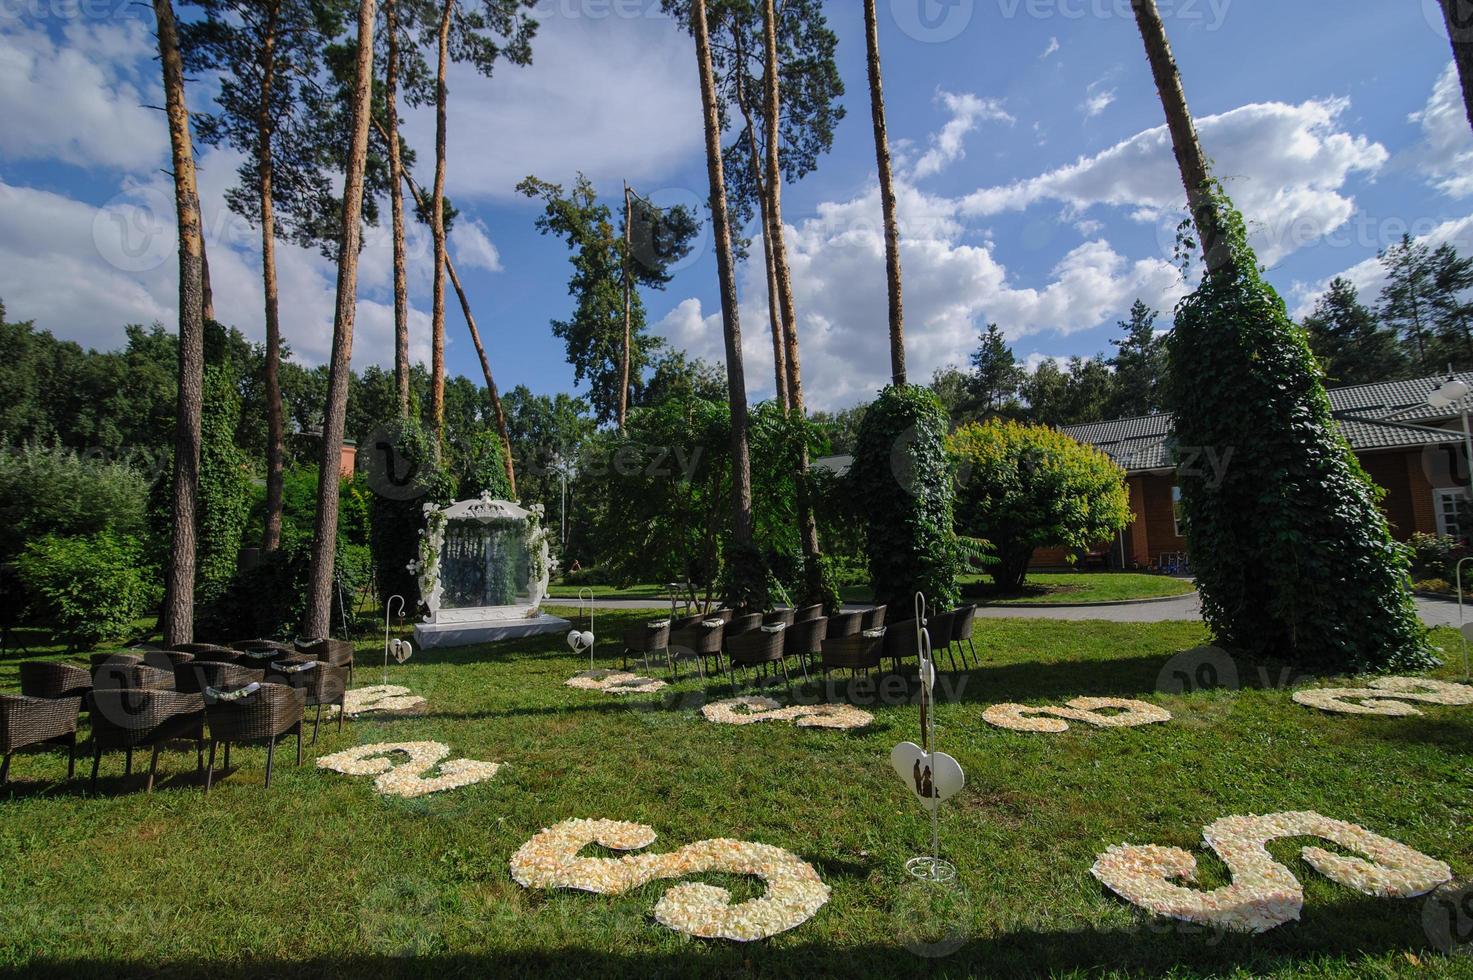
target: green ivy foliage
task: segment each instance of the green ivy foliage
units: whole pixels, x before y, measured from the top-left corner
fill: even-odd
[[[369,479],[369,485],[373,492],[369,508],[371,516],[370,544],[374,574],[381,603],[394,595],[402,595],[408,610],[415,609],[420,598],[416,576],[408,571],[409,563],[419,557],[420,532],[425,522],[423,509],[426,504],[442,505],[453,501],[457,487],[455,479],[445,465],[435,438],[427,428],[416,419],[396,419],[381,428],[398,466],[403,464],[412,475],[412,487],[390,488]],[[366,446],[361,451],[383,453],[383,447]]]
[[[984,425],[972,422],[947,438],[947,448],[959,460],[957,524],[967,535],[988,541],[997,559],[988,569],[1001,589],[1015,591],[1022,586],[1035,549],[1054,545],[1080,550],[1110,539],[1128,524],[1130,515],[1124,470],[1099,449],[1082,444],[1053,428],[994,419]]]
[[[1410,596],[1405,551],[1393,541],[1378,502],[1379,492],[1340,436],[1306,334],[1288,318],[1283,301],[1263,278],[1247,242],[1242,219],[1220,188],[1214,190],[1233,259],[1214,271],[1179,305],[1169,343],[1168,407],[1174,412],[1175,452],[1190,547],[1206,620],[1222,645],[1324,671],[1345,672],[1418,669],[1434,662]]]
[[[208,590],[234,577],[244,533],[249,521],[253,493],[249,463],[234,441],[242,407],[234,382],[234,372],[224,364],[210,364],[204,370],[201,424],[201,456],[199,478],[197,532],[197,580],[199,587]]]
[[[243,638],[291,636],[305,609],[311,553],[311,534],[284,537],[280,547],[253,566],[242,570],[198,603],[196,619],[196,636],[218,642],[227,642]],[[336,553],[337,578],[352,595],[367,582],[373,568],[368,546],[347,543],[340,538]],[[342,625],[342,612],[335,594],[331,611],[331,631],[338,632]]]
[[[949,609],[959,602],[957,578],[961,560],[953,526],[953,467],[944,444],[950,418],[935,395],[924,387],[911,385],[884,389],[862,419],[849,484],[866,527],[866,547],[875,602],[909,611],[915,591],[925,592],[931,609]]]
[[[160,592],[143,561],[137,539],[104,531],[95,534],[71,536],[47,535],[28,543],[15,562],[17,573],[28,598],[32,616],[65,638],[70,648],[92,648],[103,641],[124,638],[132,623],[160,599]]]
[[[492,499],[512,501],[513,497],[506,469],[504,448],[498,434],[490,430],[481,430],[472,434],[453,451],[454,467],[458,480],[458,499],[472,499],[488,493]]]

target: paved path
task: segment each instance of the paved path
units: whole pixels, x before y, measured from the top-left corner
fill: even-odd
[[[989,618],[1016,618],[1126,622],[1153,622],[1201,619],[1198,595],[1193,594],[1158,602],[1096,606],[1057,606],[1011,607],[981,606],[978,615]],[[1458,623],[1458,606],[1456,601],[1417,597],[1416,602],[1421,619],[1429,626],[1446,625],[1456,627]],[[669,601],[647,600],[597,599],[594,604],[596,609],[613,610],[669,609]],[[576,600],[548,600],[547,605],[577,606]],[[1468,609],[1469,619],[1473,622],[1473,606]],[[845,608],[862,609],[862,605],[852,605]]]

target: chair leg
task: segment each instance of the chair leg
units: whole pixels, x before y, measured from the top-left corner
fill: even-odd
[[[98,774],[102,752],[101,746],[97,744],[94,735],[94,748],[93,763],[91,773],[89,792],[95,793],[97,789]]]
[[[944,648],[944,650],[947,654],[949,658],[953,672],[957,671],[955,657],[951,649],[950,645]]]
[[[230,768],[230,760],[232,743],[228,741],[224,743],[224,769],[228,772]]]
[[[5,786],[8,782],[8,774],[11,758],[11,753],[4,754],[3,762],[0,762],[0,786]]]
[[[339,712],[338,713],[339,724],[338,729],[340,735],[342,733],[346,712],[345,696],[338,703]]]
[[[270,788],[276,740],[274,737],[268,741],[268,752],[266,768],[265,788]]]
[[[781,666],[788,696],[790,703],[793,699],[793,695],[791,679],[787,668],[785,659],[780,659],[779,662]]]
[[[971,650],[974,663],[980,665],[980,657],[975,648],[973,641],[969,637],[966,642]]]
[[[151,758],[146,787],[146,793],[151,794],[154,787],[158,760],[162,745],[157,744],[153,747]]]
[[[131,776],[132,768],[132,763],[133,749],[130,747],[126,749],[125,756],[125,777]]]
[[[203,740],[196,740],[197,762],[197,773],[204,770],[204,744]]]
[[[208,766],[206,770],[205,795],[209,795],[212,786],[215,769],[216,741],[210,739]]]
[[[304,721],[298,721],[296,728],[297,753],[296,762],[296,766],[301,766],[303,758],[302,745]]]
[[[77,744],[75,731],[70,734],[68,745],[68,782],[75,778],[75,770],[76,750]]]
[[[314,721],[314,732],[312,742],[314,746],[317,742],[319,727],[323,709],[323,705],[318,705],[316,715]]]

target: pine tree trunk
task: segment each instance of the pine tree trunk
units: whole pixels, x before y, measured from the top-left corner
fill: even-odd
[[[624,202],[625,206],[622,261],[623,283],[623,306],[624,326],[621,367],[621,384],[619,397],[617,422],[619,432],[625,432],[628,406],[632,333],[632,286],[630,278],[630,253],[632,241],[632,214],[630,189],[627,180],[624,185]]]
[[[339,503],[339,469],[349,387],[361,232],[360,228],[371,105],[375,0],[361,0],[358,23],[358,39],[352,137],[345,176],[334,330],[320,448],[316,519],[309,572],[307,603],[301,630],[306,639],[326,638],[330,628]]]
[[[900,386],[907,384],[905,357],[902,284],[896,195],[888,139],[879,47],[876,0],[865,0],[865,15],[868,76],[879,185],[885,232],[889,326],[893,385]]]
[[[739,310],[734,274],[731,232],[726,201],[719,116],[705,0],[692,0],[692,29],[695,39],[702,98],[711,210],[721,299],[731,420],[733,516],[733,537],[737,545],[751,545],[753,534],[751,475],[747,426],[748,410],[742,356]]]
[[[1189,208],[1198,236],[1208,270],[1214,273],[1231,265],[1233,258],[1230,243],[1219,227],[1219,214],[1211,193],[1211,175],[1186,99],[1179,72],[1155,0],[1132,0],[1135,16],[1166,117],[1176,159],[1187,195]]]
[[[447,94],[446,75],[449,57],[448,45],[455,0],[445,0],[438,33],[436,100],[436,162],[432,196],[432,231],[434,254],[432,309],[431,411],[435,435],[441,443],[444,438],[445,265],[447,253],[444,219],[444,192],[446,165]]]
[[[179,244],[179,367],[172,507],[172,539],[166,574],[166,591],[160,625],[165,645],[193,642],[197,530],[197,501],[201,445],[204,322],[201,218],[185,96],[183,67],[171,0],[154,0],[174,177]]]
[[[401,417],[408,417],[410,410],[410,382],[406,237],[402,179],[403,169],[398,124],[397,101],[399,64],[398,0],[386,0],[385,9],[387,33],[386,82],[387,141],[390,167],[394,293],[395,341],[395,377]]]
[[[1471,126],[1473,126],[1473,0],[1441,0],[1454,58],[1460,78],[1465,110]]]
[[[281,341],[277,274],[274,246],[273,158],[271,145],[272,125],[272,93],[275,75],[274,47],[279,2],[269,4],[261,65],[262,71],[257,117],[257,159],[261,224],[263,289],[266,336],[264,379],[268,427],[266,463],[266,492],[262,550],[268,554],[279,547],[282,523],[284,468],[284,416],[280,383],[280,353]]]
[[[201,269],[201,303],[204,322],[208,323],[216,320],[208,259],[208,251],[202,227],[200,243]]]
[[[801,365],[791,273],[788,262],[782,213],[782,176],[779,157],[780,146],[781,88],[775,0],[764,0],[767,164],[766,196],[770,227],[766,237],[771,242],[774,276],[781,297],[788,399],[792,416],[801,421],[806,417],[801,380]],[[806,598],[810,601],[823,598],[813,593],[821,591],[822,580],[818,560],[821,553],[809,482],[809,454],[805,435],[798,447],[795,479],[800,540],[809,592]]]

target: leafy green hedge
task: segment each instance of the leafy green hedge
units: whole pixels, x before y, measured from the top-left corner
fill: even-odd
[[[210,590],[197,604],[196,635],[215,642],[228,642],[245,638],[290,636],[300,621],[305,608],[307,579],[310,564],[311,536],[295,535],[284,539],[277,550],[263,557],[257,565],[240,571],[227,581]],[[347,590],[352,593],[366,583],[371,572],[371,556],[366,546],[348,543],[340,538],[336,553],[337,573]],[[331,611],[331,630],[336,633],[342,626],[341,610],[335,593]]]
[[[416,576],[408,570],[409,563],[419,558],[420,532],[425,522],[423,508],[428,503],[443,504],[451,501],[455,494],[455,480],[444,465],[433,435],[416,419],[395,420],[384,428],[396,459],[412,469],[412,486],[389,487],[370,479],[369,484],[374,491],[369,504],[371,521],[369,541],[380,603],[395,595],[403,595],[406,610],[412,613],[420,599]],[[364,447],[369,452],[382,452],[375,447]]]
[[[108,531],[127,538],[143,535],[149,490],[147,478],[129,466],[81,454],[60,447],[28,446],[0,454],[0,560],[7,560],[20,553],[26,544],[47,534],[85,535]]]
[[[944,445],[950,419],[938,399],[927,389],[917,386],[886,387],[868,410],[860,426],[854,464],[848,478],[851,491],[865,523],[866,547],[875,602],[895,607],[898,616],[910,609],[915,591],[924,592],[932,609],[950,609],[960,600],[957,582],[960,558],[953,526],[953,467]]]
[[[1220,205],[1236,260],[1210,275],[1179,306],[1168,344],[1170,368],[1165,395],[1174,414],[1175,449],[1191,552],[1206,620],[1223,645],[1294,662],[1311,669],[1339,672],[1421,668],[1432,660],[1410,596],[1405,551],[1392,540],[1375,488],[1338,432],[1307,337],[1288,317],[1282,300],[1261,276],[1237,212],[1219,191]]]
[[[50,627],[73,648],[90,648],[104,641],[124,638],[134,621],[144,614],[161,597],[136,539],[107,532],[75,536],[46,535],[27,544],[14,564],[34,618]]]

